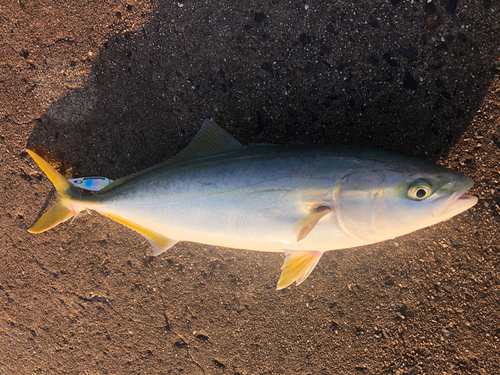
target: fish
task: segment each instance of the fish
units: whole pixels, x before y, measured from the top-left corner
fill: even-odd
[[[409,156],[379,150],[342,146],[318,146],[261,144],[244,146],[212,120],[206,120],[199,132],[187,147],[177,155],[160,164],[117,180],[93,194],[84,194],[34,151],[26,150],[57,189],[57,200],[28,230],[32,233],[41,233],[87,210],[93,210],[141,234],[150,242],[155,257],[182,241],[190,241],[209,245],[269,252],[280,252],[285,254],[277,289],[283,289],[294,283],[298,286],[311,274],[324,252],[367,245],[395,238],[446,220],[469,209],[477,203],[477,197],[465,194],[474,184],[470,178],[441,166]]]

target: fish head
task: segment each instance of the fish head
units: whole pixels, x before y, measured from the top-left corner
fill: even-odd
[[[469,178],[461,174],[436,165],[410,159],[410,161],[387,165],[380,163],[373,168],[369,169],[349,171],[334,187],[334,211],[340,225],[345,232],[356,238],[372,243],[394,238],[437,223],[448,219],[474,206],[478,201],[477,197],[464,194],[472,187],[474,182]]]

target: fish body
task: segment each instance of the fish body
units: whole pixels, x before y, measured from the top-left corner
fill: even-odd
[[[156,256],[179,241],[190,241],[219,246],[261,251],[286,252],[286,257],[278,288],[283,288],[296,281],[298,285],[310,274],[324,251],[354,247],[390,239],[439,222],[470,208],[478,199],[464,194],[474,183],[463,175],[411,157],[374,150],[327,146],[294,146],[272,145],[243,146],[213,122],[207,120],[203,128],[188,148],[166,163],[115,182],[93,196],[82,196],[78,190],[60,179],[58,188],[54,171],[48,171],[42,158],[30,152],[58,189],[60,199],[29,231],[41,232],[86,209],[92,209],[141,233],[151,241]]]
[[[336,184],[350,168],[356,167],[355,161],[341,156],[333,156],[331,152],[312,147],[290,146],[250,146],[226,153],[193,160],[155,171],[101,195],[90,197],[84,206],[105,214],[116,215],[173,238],[213,245],[252,250],[279,252],[286,248],[292,250],[329,250],[356,246],[367,243],[350,236],[343,231],[333,213],[324,218],[304,240],[298,242],[291,228],[294,223],[310,214],[311,209],[318,206],[333,205],[332,192]]]

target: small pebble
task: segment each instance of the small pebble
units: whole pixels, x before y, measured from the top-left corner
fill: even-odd
[[[444,337],[449,337],[451,333],[450,331],[446,329],[442,329],[441,331]]]

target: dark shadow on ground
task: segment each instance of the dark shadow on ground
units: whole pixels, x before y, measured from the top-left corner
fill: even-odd
[[[456,142],[473,117],[493,76],[493,64],[498,53],[498,23],[492,10],[482,4],[470,5],[467,10],[431,3],[409,4],[397,1],[379,4],[364,1],[313,6],[306,10],[304,4],[271,3],[259,6],[247,1],[237,5],[161,2],[142,31],[113,36],[103,46],[85,86],[75,90],[49,107],[30,137],[28,147],[49,153],[71,165],[73,175],[103,175],[114,178],[148,167],[177,153],[191,140],[205,118],[212,118],[242,142],[346,144],[383,148],[435,160]]]

